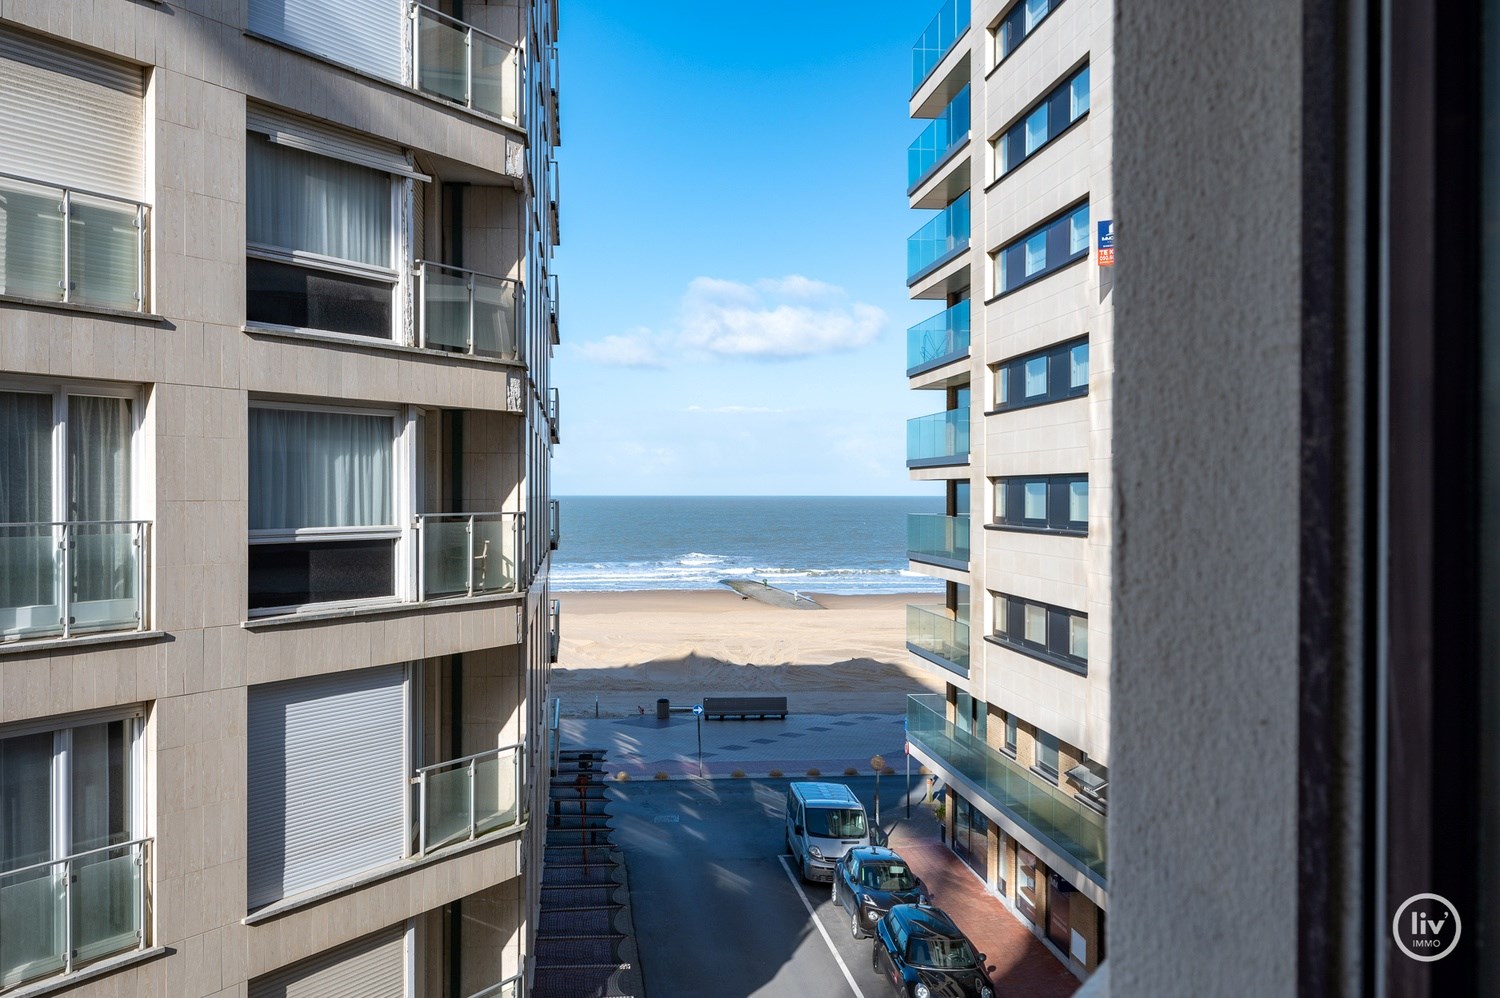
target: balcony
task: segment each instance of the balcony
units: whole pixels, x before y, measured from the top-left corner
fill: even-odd
[[[518,975],[470,996],[470,998],[523,998],[524,979]]]
[[[970,194],[967,190],[908,238],[908,285],[914,284],[924,276],[968,249],[970,238]]]
[[[549,545],[551,550],[557,550],[560,540],[560,505],[558,499],[551,499],[549,503]]]
[[[1060,855],[1098,885],[1107,888],[1107,838],[1105,817],[1056,787],[1043,783],[1038,775],[970,733],[959,730],[946,720],[943,696],[934,694],[909,695],[907,711],[908,736],[914,748],[954,775],[972,784],[984,800]]]
[[[966,678],[969,674],[970,654],[970,632],[968,624],[954,618],[951,610],[944,606],[907,605],[907,647],[909,651],[930,662]]]
[[[149,208],[141,203],[80,191],[0,173],[0,231],[4,232],[4,247],[0,249],[0,294],[32,300],[140,313],[146,311],[146,244]]]
[[[946,161],[952,152],[968,141],[970,134],[970,88],[966,85],[954,98],[937,118],[933,119],[908,149],[908,194],[913,193],[939,165]]]
[[[547,276],[548,300],[548,317],[550,325],[551,339],[553,344],[560,344],[559,317],[559,291],[557,274]]]
[[[0,641],[53,637],[70,638],[81,634],[114,631],[142,631],[147,629],[150,520],[0,523]]]
[[[967,464],[970,445],[970,424],[969,407],[959,408],[911,419],[907,423],[907,468],[917,468]]]
[[[519,307],[523,292],[518,281],[430,261],[417,261],[416,270],[418,287],[417,346],[476,356],[520,361],[522,348],[518,330]]]
[[[495,749],[417,769],[411,781],[418,787],[418,843],[419,855],[518,825],[523,819],[521,804],[523,745],[515,745]]]
[[[0,987],[7,987],[46,976],[70,973],[90,962],[125,951],[146,948],[151,903],[148,870],[151,839],[140,839],[79,853],[64,859],[40,863],[0,873]]]
[[[511,44],[424,4],[414,3],[410,9],[416,35],[412,49],[412,84],[416,89],[513,124],[520,124],[521,63],[519,50]]]
[[[908,361],[907,376],[911,377],[947,364],[967,356],[970,349],[970,300],[963,299],[947,309],[908,329]]]
[[[970,5],[968,0],[944,0],[937,14],[919,38],[913,48],[913,90],[918,89],[970,26]]]
[[[555,444],[560,443],[560,397],[558,388],[549,389],[547,413],[551,441]]]
[[[555,664],[558,660],[560,644],[561,625],[560,621],[561,615],[560,600],[552,600],[550,604],[549,639],[549,661]]]
[[[522,549],[523,513],[417,514],[415,521],[418,543],[418,598],[423,601],[481,596],[517,591],[520,587],[520,553]]]
[[[935,514],[908,514],[907,521],[908,556],[910,560],[966,571],[970,560],[970,519],[968,515],[950,516]]]

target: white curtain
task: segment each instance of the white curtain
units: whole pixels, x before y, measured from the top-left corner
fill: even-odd
[[[52,431],[54,422],[52,395],[0,391],[0,524],[45,524],[54,519]],[[53,532],[48,526],[0,526],[0,609],[50,605],[54,600],[55,568]]]
[[[247,140],[247,241],[384,267],[392,267],[392,176],[377,170],[273,144],[260,136],[248,135]]]
[[[135,596],[135,529],[127,524],[103,525],[88,522],[131,519],[131,440],[133,425],[129,399],[69,395],[67,426],[68,520],[83,524],[74,528],[71,567],[73,598],[82,603]]]
[[[333,412],[251,408],[249,416],[249,526],[251,530],[355,526],[393,526],[393,417]]]

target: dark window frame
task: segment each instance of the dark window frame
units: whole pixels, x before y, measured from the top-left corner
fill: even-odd
[[[1067,206],[1003,244],[989,255],[996,292],[985,303],[989,304],[1090,257],[1092,244],[1088,236],[1091,202],[1086,197]],[[1040,270],[1024,276],[1008,286],[1001,286],[1001,273],[1006,255],[1019,251],[1016,265],[1024,267],[1025,244],[1039,234],[1045,236],[1044,262]],[[1082,250],[1072,251],[1070,224],[1073,218],[1081,209],[1087,217],[1084,228],[1086,236]]]
[[[992,368],[997,386],[1004,371],[1009,382],[1008,400],[1004,402],[992,399],[993,407],[984,414],[992,415],[1035,406],[1059,402],[1087,396],[1089,391],[1089,382],[1077,387],[1071,384],[1070,364],[1072,351],[1079,345],[1089,346],[1089,338],[1086,334],[1041,350],[1016,356],[1000,362]],[[1043,394],[1030,398],[1022,396],[1017,398],[1017,386],[1024,384],[1024,372],[1027,362],[1044,357],[1048,360],[1047,389]]]
[[[1071,618],[1077,617],[1088,620],[1088,613],[1069,608],[991,590],[989,594],[994,602],[995,623],[985,640],[1082,676],[1088,675],[1088,661],[1067,651],[1069,640]],[[1046,611],[1045,623],[1046,639],[1045,644],[1025,638],[1025,610],[1026,606],[1039,607]],[[1005,609],[1003,628],[998,603],[1003,600]]]
[[[1008,50],[1003,48],[1002,33],[1007,22],[1013,19],[1024,21],[1025,0],[1016,0],[998,16],[988,33],[995,39],[997,58],[989,73],[993,73],[1021,48],[1024,44],[1061,5],[1064,0],[1049,0],[1048,9],[1030,30],[1023,33]]]
[[[1070,98],[1072,85],[1077,78],[1089,72],[1090,64],[1086,59],[1081,65],[1076,66],[1008,123],[990,143],[996,154],[996,171],[990,183],[990,188],[1012,174],[1022,165],[1038,155],[1088,117],[1092,103],[1090,90],[1090,106],[1075,117],[1071,117],[1060,127],[1054,128],[1052,109],[1054,104]],[[1024,152],[1026,122],[1034,112],[1042,107],[1048,107],[1048,133],[1041,143],[1029,153]],[[1018,139],[1022,153],[1002,169],[1000,165],[1004,147],[1008,147]]]
[[[1080,482],[1087,486],[1089,476],[1084,473],[1051,475],[1000,476],[990,479],[996,488],[1006,488],[1006,516],[1001,518],[998,508],[985,529],[992,529],[1086,537],[1088,532],[1087,521],[1075,521],[1071,519],[1071,486]],[[1046,487],[1046,516],[1039,520],[1026,517],[1024,509],[1024,494],[1025,484],[1043,482]]]

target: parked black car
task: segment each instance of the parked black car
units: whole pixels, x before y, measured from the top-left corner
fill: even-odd
[[[938,909],[925,905],[902,904],[894,907],[877,925],[872,959],[875,971],[890,980],[904,998],[993,998],[994,989],[984,969],[985,954],[978,953],[947,916]]]
[[[853,847],[837,862],[832,883],[832,900],[841,905],[849,912],[851,936],[859,938],[872,934],[877,922],[893,905],[915,903],[927,900],[923,886],[898,854],[887,848],[877,846]]]

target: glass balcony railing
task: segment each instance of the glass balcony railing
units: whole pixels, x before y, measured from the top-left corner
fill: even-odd
[[[908,188],[915,188],[954,149],[966,140],[970,133],[970,90],[966,85],[953,99],[940,115],[929,123],[908,149]]]
[[[520,360],[520,338],[518,334],[519,305],[522,294],[520,282],[429,261],[417,263],[419,313],[417,320],[419,346],[478,356]]]
[[[970,425],[969,408],[964,407],[907,420],[907,467],[967,463],[970,445]]]
[[[412,67],[414,86],[418,89],[513,123],[520,122],[521,64],[519,50],[509,43],[423,4],[412,4],[415,27]]]
[[[520,791],[523,745],[513,745],[423,767],[414,772],[418,788],[418,845],[421,854],[518,824],[522,819]]]
[[[0,524],[0,640],[72,636],[83,633],[146,629],[150,521],[78,521]]]
[[[970,558],[970,519],[967,515],[949,516],[938,514],[908,514],[907,523],[908,556],[910,560],[943,564],[966,569]]]
[[[146,239],[149,210],[144,204],[0,174],[0,294],[49,302],[84,305],[134,312],[146,310]]]
[[[557,663],[559,654],[561,627],[561,609],[559,600],[552,600],[550,604],[549,639],[549,658],[552,663]]]
[[[1042,778],[1003,753],[987,745],[982,738],[958,729],[945,718],[943,696],[936,694],[909,695],[907,709],[908,735],[914,746],[926,752],[947,769],[973,783],[991,804],[1002,810],[1069,859],[1095,882],[1107,887],[1107,847],[1106,818],[1054,786],[1042,782]]]
[[[934,316],[908,328],[908,376],[966,356],[970,348],[970,299],[964,299]]]
[[[937,14],[919,38],[913,48],[913,89],[918,89],[970,25],[970,5],[968,0],[944,0]]]
[[[966,191],[908,238],[908,281],[913,281],[934,266],[968,247],[970,239],[970,193]]]
[[[945,606],[933,606],[907,605],[907,645],[909,650],[929,660],[964,676],[968,675],[970,663],[970,630],[968,624],[955,619]]]
[[[521,998],[524,994],[524,979],[518,975],[497,984],[486,988],[469,996],[469,998]]]
[[[551,549],[556,550],[560,542],[560,501],[552,498],[549,502],[549,544]]]
[[[523,517],[520,513],[486,512],[482,513],[420,514],[416,517],[418,541],[418,592],[421,600],[469,597],[514,591],[518,588]]]
[[[549,299],[548,304],[548,316],[551,327],[551,336],[553,344],[560,343],[559,324],[559,291],[558,278],[556,274],[548,276],[547,285]]]
[[[150,879],[147,875],[151,839],[141,839],[82,852],[64,859],[40,863],[0,873],[0,988],[50,975],[71,972],[85,964],[126,950],[141,949],[147,945]]]
[[[560,397],[558,388],[549,389],[547,416],[552,441],[556,443],[560,441]]]

